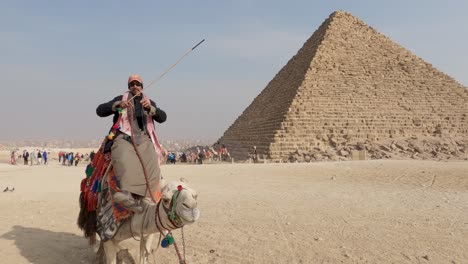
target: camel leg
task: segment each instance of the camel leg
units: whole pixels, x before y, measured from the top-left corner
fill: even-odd
[[[105,264],[105,255],[103,243],[101,240],[99,243],[99,247],[97,252],[96,253],[96,257],[94,262],[92,263],[97,264]]]
[[[116,264],[117,262],[116,257],[119,250],[119,247],[111,240],[104,242],[104,248],[106,264]]]
[[[143,244],[140,244],[140,263],[142,264],[146,264],[148,263],[148,259],[151,253],[152,253],[152,249],[151,248],[154,236],[154,234],[149,234],[149,235],[145,237],[143,236],[141,237],[142,241]]]
[[[146,259],[148,259],[149,255],[153,253],[152,250],[152,245],[154,237],[154,234],[150,234],[146,237],[145,242],[145,247],[147,255]]]

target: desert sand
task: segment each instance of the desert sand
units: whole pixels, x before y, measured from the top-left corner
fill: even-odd
[[[167,180],[185,177],[199,193],[200,221],[184,228],[187,263],[468,263],[468,162],[448,162],[397,160],[362,161],[280,164],[219,164],[197,165],[164,165],[162,171]],[[32,166],[0,164],[0,263],[31,263],[42,264],[65,263],[93,263],[97,247],[90,247],[77,226],[79,184],[84,175],[84,164],[71,167],[60,166],[55,160],[48,166]],[[153,246],[156,250],[150,260],[156,263],[178,263],[174,247],[157,249],[157,240]],[[182,246],[182,232],[174,231],[176,241]],[[2,192],[7,186],[16,188],[14,192]]]

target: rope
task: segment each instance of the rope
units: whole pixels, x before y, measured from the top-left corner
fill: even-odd
[[[182,238],[183,251],[184,257],[184,261],[186,258],[186,249],[185,240],[184,233],[184,229],[183,227],[181,228]]]
[[[178,257],[180,262],[180,264],[186,264],[185,255],[185,248],[184,251],[184,258],[182,258],[182,257],[179,250],[176,242],[175,241],[174,239],[174,246]],[[168,232],[172,235],[170,236],[173,236],[171,232]]]
[[[153,193],[150,186],[148,174],[141,155],[135,142],[133,128],[133,113],[135,109],[133,108],[133,104],[130,104],[127,111],[131,110],[132,114],[132,118],[128,118],[132,130],[131,137],[132,144],[142,167],[145,178],[146,185],[150,194],[150,198],[155,204],[159,204],[154,197]],[[178,257],[181,264],[186,264],[185,255],[185,240],[184,243],[184,255],[183,259],[176,242],[174,241],[174,246]],[[185,57],[188,53],[199,45],[203,40],[193,48],[190,50],[182,57],[172,66],[164,73],[159,77],[161,77],[166,73]],[[140,253],[142,248],[143,239],[141,239],[140,244]],[[127,101],[129,101],[141,93],[141,91],[135,95]],[[135,240],[137,239],[133,236],[133,232],[131,230],[132,236]],[[168,234],[172,235],[171,231],[168,231]],[[143,238],[143,233],[141,235]],[[129,112],[126,113],[129,114]],[[131,229],[131,224],[130,227]],[[161,234],[161,229],[160,232]]]
[[[150,197],[152,201],[156,204],[157,203],[153,195],[149,181],[148,174],[142,158],[134,139],[133,124],[133,118],[128,117],[128,119],[130,123],[130,126],[132,130],[131,136],[132,144],[134,148],[141,165],[142,165],[143,172],[145,177],[146,185],[150,193]],[[132,114],[134,111],[134,109],[132,105],[131,104],[128,108],[132,111]],[[132,117],[133,117],[133,113],[132,115]]]
[[[144,232],[143,234],[144,229],[144,225],[147,213],[149,209],[149,205],[148,207],[147,205],[143,216],[142,219],[140,234],[141,234],[140,245],[140,259],[141,261],[143,257],[143,253],[145,253],[145,259],[150,253],[147,249],[145,245],[146,243],[146,239],[148,239],[144,237]]]
[[[161,202],[159,202],[157,208],[157,213],[158,211],[157,217],[155,220],[156,226],[160,233],[161,234],[163,233],[164,229],[168,231],[167,235],[168,234],[170,235],[174,238],[174,237],[170,229],[163,226],[163,224],[160,217],[160,210]],[[183,237],[184,255],[183,259],[180,253],[179,249],[175,240],[175,238],[174,241],[174,247],[176,251],[178,257],[181,264],[186,264],[185,251],[185,244],[184,235]],[[170,220],[169,214],[168,214],[166,209],[163,205],[163,210],[167,215],[168,219]],[[174,225],[175,228],[178,228],[177,225]],[[159,223],[161,225],[158,225],[158,221]],[[182,232],[183,230],[183,225],[182,227]]]
[[[179,225],[172,221],[176,221],[175,216],[176,203],[176,199],[178,198],[180,193],[182,190],[183,189],[179,189],[180,186],[179,186],[177,192],[174,193],[171,203],[172,203],[171,210],[169,215],[169,219],[172,224],[176,227]],[[178,257],[181,264],[183,263],[185,264],[185,244],[184,247],[184,257],[182,258],[180,251],[176,242],[174,238],[174,246]],[[169,234],[173,237],[174,237],[171,231],[169,231]],[[182,226],[182,231],[183,229],[183,224]]]
[[[143,159],[135,142],[134,134],[133,127],[134,129],[133,122],[133,116],[134,110],[135,110],[131,104],[128,108],[127,112],[129,109],[132,113],[131,118],[129,115],[128,119],[130,123],[130,126],[132,130],[131,137],[132,144],[142,167],[145,178],[146,185],[148,190],[150,194],[150,197],[153,203],[157,204],[156,200],[154,197],[149,181],[148,173],[147,172],[146,167],[144,164]],[[141,260],[143,252],[142,247],[144,246],[143,244],[144,240],[143,229],[143,222],[145,218],[142,218],[141,236],[140,243],[140,260]],[[136,96],[134,96],[129,100],[131,100]],[[146,215],[147,209],[146,211],[145,209],[145,217]],[[146,252],[146,248],[145,246],[145,250]],[[133,237],[133,232],[132,235]]]

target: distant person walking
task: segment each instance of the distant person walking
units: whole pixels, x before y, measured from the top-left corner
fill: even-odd
[[[80,156],[78,152],[75,156],[74,160],[75,162],[75,166],[77,166],[80,160]]]
[[[256,146],[253,146],[251,154],[251,157],[254,163],[257,163],[258,161],[258,157],[257,150]]]
[[[204,149],[198,149],[198,164],[203,164],[203,159],[204,161],[205,157]]]
[[[10,158],[10,162],[12,165],[16,165],[16,152],[17,151],[13,150],[11,152]]]
[[[58,154],[59,159],[59,163],[61,163],[62,157],[64,156],[64,152],[62,151],[61,150]]]
[[[37,159],[38,159],[38,163],[39,165],[42,164],[42,155],[40,150],[38,150]]]
[[[35,150],[32,150],[30,154],[30,166],[36,165],[33,163],[37,162],[37,159]]]
[[[74,153],[72,152],[70,152],[68,156],[68,166],[72,166],[73,165]]]
[[[24,150],[23,152],[23,156],[22,156],[24,161],[24,165],[28,165],[29,152],[28,154],[27,150]]]
[[[44,161],[44,165],[48,165],[48,156],[46,151],[44,150],[43,154],[42,152],[42,157]]]
[[[174,152],[171,152],[169,155],[170,163],[172,164],[176,164],[176,157]]]
[[[96,152],[92,151],[91,152],[89,155],[90,161],[92,162],[94,158],[95,154],[95,153]]]

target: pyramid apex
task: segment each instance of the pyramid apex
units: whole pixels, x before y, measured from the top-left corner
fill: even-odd
[[[347,12],[343,10],[338,10],[331,13],[329,17],[331,18],[336,17],[343,17],[347,16],[350,17],[348,16],[355,17],[349,12]]]
[[[337,10],[330,14],[329,18],[325,21],[328,21],[329,25],[334,25],[332,26],[336,31],[336,29],[341,30],[353,24],[359,25],[365,27],[370,27],[364,21],[348,12],[341,10]]]

